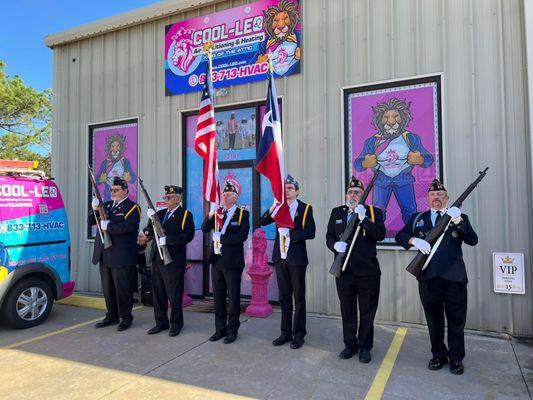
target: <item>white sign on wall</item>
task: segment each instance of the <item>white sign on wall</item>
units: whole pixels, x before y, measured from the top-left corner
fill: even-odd
[[[494,293],[525,294],[524,256],[524,253],[499,253],[493,252],[493,271]]]
[[[156,211],[159,211],[166,208],[166,202],[164,201],[156,201],[155,208],[156,206]]]

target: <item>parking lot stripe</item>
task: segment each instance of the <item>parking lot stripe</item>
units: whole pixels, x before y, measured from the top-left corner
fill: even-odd
[[[386,385],[391,373],[397,357],[407,332],[407,328],[397,328],[390,346],[380,366],[369,390],[364,400],[377,400],[381,399]]]
[[[97,309],[102,310],[106,310],[106,306],[104,298],[102,297],[87,296],[74,294],[74,295],[58,301],[58,304],[74,306],[80,307]]]
[[[92,324],[103,319],[100,317],[88,321],[57,330],[18,342],[8,345],[1,347],[0,346],[0,350],[7,350],[16,348],[26,344],[35,342],[40,340],[76,329],[82,327]],[[135,311],[143,308],[143,306],[140,306],[133,309]]]

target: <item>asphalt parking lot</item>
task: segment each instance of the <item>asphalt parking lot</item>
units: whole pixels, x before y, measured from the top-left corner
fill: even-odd
[[[274,348],[270,343],[278,334],[280,314],[276,313],[265,319],[249,318],[242,314],[238,341],[229,345],[206,340],[214,331],[214,317],[211,313],[186,311],[184,328],[179,336],[171,338],[165,333],[151,336],[144,333],[154,325],[152,308],[140,306],[134,312],[134,325],[126,332],[117,332],[114,326],[96,330],[92,325],[104,315],[101,310],[56,304],[46,323],[28,330],[16,331],[0,326],[0,399],[224,399],[243,398],[278,399],[530,399],[533,386],[533,342],[467,333],[466,338],[467,355],[464,376],[453,376],[446,367],[439,371],[429,371],[426,366],[430,357],[428,336],[424,327],[400,327],[380,323],[376,328],[372,363],[360,364],[356,357],[349,360],[340,360],[337,355],[342,348],[341,319],[315,315],[308,316],[308,335],[303,349],[293,351],[288,345]]]

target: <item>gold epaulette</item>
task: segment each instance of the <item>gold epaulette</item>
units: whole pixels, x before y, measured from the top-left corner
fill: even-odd
[[[306,228],[305,227],[306,220],[308,212],[309,209],[311,205],[309,204],[307,204],[305,209],[302,221],[302,229]]]
[[[184,213],[181,226],[181,230],[183,231],[185,226],[186,219],[188,214],[188,210],[185,210]]]
[[[134,205],[126,214],[124,218],[124,219],[128,219],[126,218],[136,209],[138,210],[139,214],[139,216],[141,216],[141,212],[139,206],[136,204],[134,204]]]

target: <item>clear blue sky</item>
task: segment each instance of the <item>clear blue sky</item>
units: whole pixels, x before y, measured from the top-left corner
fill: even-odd
[[[92,0],[83,2],[63,0],[4,0],[2,4],[2,21],[0,25],[0,57],[7,65],[6,71],[10,76],[17,75],[21,76],[25,83],[39,90],[43,90],[52,87],[52,50],[45,46],[44,41],[45,36],[94,21],[103,18],[159,2],[154,0]]]

